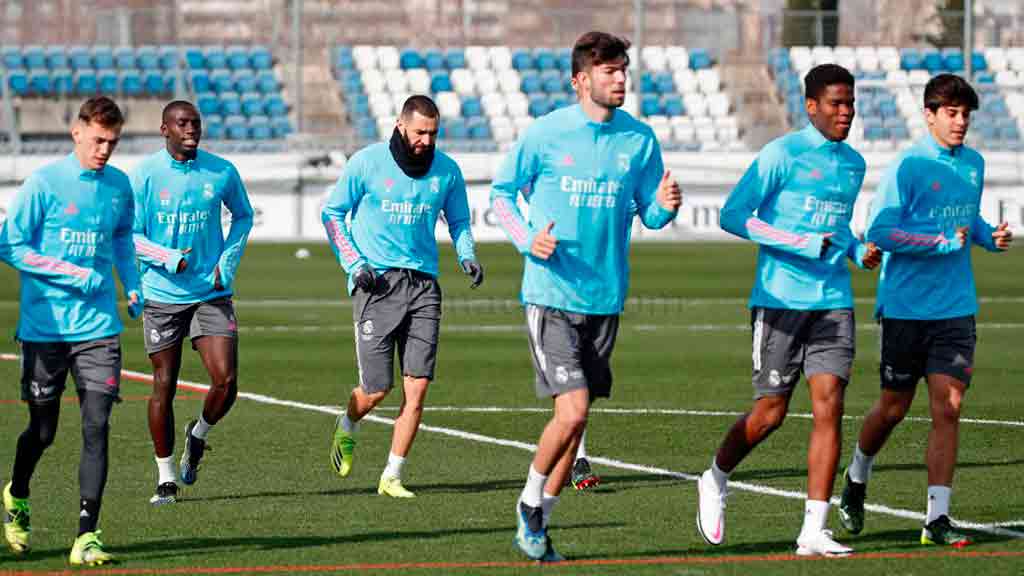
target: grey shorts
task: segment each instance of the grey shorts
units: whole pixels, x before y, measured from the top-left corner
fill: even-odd
[[[881,352],[880,375],[882,388],[896,390],[913,389],[921,377],[936,373],[949,375],[969,386],[973,371],[974,352],[977,338],[974,315],[949,319],[931,320],[881,319]]]
[[[22,400],[35,404],[44,404],[59,400],[64,390],[68,372],[72,372],[79,395],[84,390],[99,392],[118,398],[121,367],[121,350],[119,336],[112,336],[83,342],[21,342],[21,382]]]
[[[539,398],[554,397],[577,389],[588,388],[591,399],[609,397],[612,384],[612,375],[610,360],[618,330],[619,315],[590,315],[568,312],[557,309],[528,304],[526,310],[529,343],[535,372],[535,383],[536,393]]]
[[[188,335],[192,340],[194,349],[196,339],[203,336],[221,336],[238,339],[237,322],[231,298],[227,296],[204,302],[177,304],[146,301],[144,306],[143,323],[145,347],[147,354],[151,355],[179,344]]]
[[[803,373],[807,377],[820,373],[833,374],[848,383],[855,354],[855,323],[853,309],[809,310],[805,311],[755,307],[752,311],[752,346],[754,398],[791,394]]]
[[[366,393],[386,392],[393,386],[394,356],[397,349],[403,376],[433,380],[440,326],[442,294],[437,280],[430,275],[404,269],[387,270],[378,277],[373,294],[357,289],[352,296],[355,341],[360,385]]]

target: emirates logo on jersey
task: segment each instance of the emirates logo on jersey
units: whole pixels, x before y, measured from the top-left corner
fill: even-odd
[[[64,211],[64,214],[70,216],[74,216],[79,214],[79,210],[73,201],[67,205]]]

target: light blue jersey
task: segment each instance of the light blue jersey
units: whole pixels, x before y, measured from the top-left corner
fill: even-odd
[[[131,178],[136,205],[134,228],[134,238],[142,272],[142,283],[146,299],[158,302],[179,304],[201,302],[232,294],[233,281],[253,223],[253,211],[245,188],[235,167],[225,159],[199,149],[195,159],[182,162],[175,160],[165,148],[148,157],[134,169]],[[226,239],[221,224],[222,204],[231,214],[231,225]],[[215,272],[219,266],[222,291],[215,288]],[[187,268],[180,274],[175,273],[182,258],[187,261]]]
[[[459,260],[476,259],[465,183],[459,166],[446,154],[436,151],[429,171],[420,178],[412,178],[404,173],[392,156],[387,141],[368,146],[352,156],[337,184],[330,194],[322,210],[322,219],[331,246],[349,278],[348,291],[353,291],[352,273],[367,264],[378,272],[394,269],[407,269],[438,276],[438,254],[435,227],[442,210]]]
[[[121,333],[122,326],[117,309],[116,286],[112,269],[115,265],[126,294],[140,291],[132,238],[133,200],[128,176],[110,165],[99,171],[83,169],[74,153],[64,158],[41,168],[29,176],[14,198],[0,236],[0,258],[20,271],[21,283],[17,339],[30,342],[78,342],[108,337]]]
[[[976,314],[977,304],[970,248],[956,239],[956,228],[970,228],[970,241],[997,252],[992,234],[995,228],[984,221],[979,212],[984,180],[984,161],[979,153],[965,146],[948,149],[941,146],[929,134],[902,153],[887,170],[879,187],[870,212],[867,239],[877,244],[884,252],[876,305],[876,314],[887,318],[927,320],[945,319]]]
[[[720,214],[721,227],[732,234],[751,240],[759,245],[756,277],[749,302],[749,306],[798,310],[821,310],[853,307],[853,299],[846,257],[861,267],[866,248],[851,232],[849,225],[865,173],[865,163],[862,156],[845,143],[829,141],[810,123],[803,129],[778,138],[765,146],[726,200]],[[829,234],[831,244],[825,254],[821,254],[824,237]]]
[[[523,302],[582,314],[603,315],[621,313],[629,283],[628,240],[633,216],[638,214],[646,227],[657,229],[669,223],[677,215],[656,203],[657,190],[664,171],[660,148],[650,127],[621,110],[615,110],[610,122],[593,122],[578,105],[562,108],[536,120],[510,152],[494,180],[490,205],[505,232],[525,259],[521,298]],[[548,260],[540,260],[529,253],[535,236],[553,222],[552,235],[559,241],[556,250]],[[529,206],[527,221],[516,204],[520,192]]]

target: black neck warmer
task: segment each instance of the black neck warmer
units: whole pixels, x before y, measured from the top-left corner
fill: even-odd
[[[425,175],[430,169],[434,156],[434,146],[429,147],[423,154],[419,155],[413,154],[396,126],[390,140],[390,151],[395,161],[406,175],[412,178],[419,178]]]

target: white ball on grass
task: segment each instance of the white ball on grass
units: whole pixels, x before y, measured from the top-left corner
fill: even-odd
[[[304,260],[310,258],[311,254],[307,248],[298,248],[294,254],[295,258]]]

